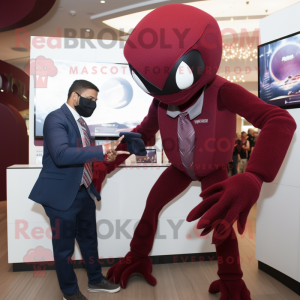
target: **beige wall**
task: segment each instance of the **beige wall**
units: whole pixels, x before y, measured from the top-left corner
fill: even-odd
[[[242,127],[242,120],[240,116],[238,115],[236,115],[236,133],[241,133],[242,129],[241,131]]]

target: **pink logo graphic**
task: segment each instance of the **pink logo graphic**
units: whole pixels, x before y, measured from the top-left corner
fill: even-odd
[[[54,265],[54,258],[51,250],[43,248],[42,246],[39,246],[34,249],[30,249],[24,257],[24,262],[29,265],[33,265],[34,275],[34,277],[45,277],[45,273],[47,265],[50,266]]]
[[[54,65],[53,61],[51,59],[47,59],[43,56],[40,56],[35,59],[30,59],[30,60],[25,67],[24,71],[34,77],[34,86],[37,88],[47,88],[48,76],[53,77],[57,75],[57,69]]]

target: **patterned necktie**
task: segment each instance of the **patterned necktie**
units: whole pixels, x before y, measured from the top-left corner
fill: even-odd
[[[195,132],[193,127],[192,124],[188,118],[188,113],[186,112],[180,114],[178,120],[178,141],[182,164],[183,164],[188,174],[193,180],[197,180],[194,171],[193,158],[195,142]]]
[[[83,176],[81,182],[87,189],[90,184],[91,184],[93,176],[92,165],[92,163],[85,163],[84,165]],[[85,122],[82,118],[79,118],[78,121],[80,123],[82,130],[83,134],[82,143],[83,143],[83,147],[86,147],[90,145],[90,139],[88,134],[88,130],[87,126]]]

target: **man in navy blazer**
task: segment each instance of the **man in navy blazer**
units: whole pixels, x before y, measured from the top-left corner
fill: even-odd
[[[92,162],[105,160],[112,161],[120,154],[131,154],[127,152],[115,150],[121,141],[123,137],[116,141],[102,146],[91,146],[91,136],[87,125],[82,117],[89,117],[95,109],[99,90],[93,83],[83,80],[75,80],[69,90],[67,103],[63,104],[60,108],[52,112],[46,117],[43,130],[44,142],[43,167],[29,197],[33,201],[42,204],[51,223],[53,238],[53,249],[57,275],[64,300],[81,300],[86,299],[79,290],[76,277],[71,261],[74,250],[75,238],[78,243],[84,260],[88,276],[88,291],[93,292],[103,291],[112,293],[120,291],[120,286],[109,282],[102,274],[101,266],[98,259],[95,207],[95,199],[100,200],[100,196],[92,182]]]

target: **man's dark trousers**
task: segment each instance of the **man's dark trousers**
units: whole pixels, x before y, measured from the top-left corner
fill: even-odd
[[[49,218],[52,229],[53,239],[52,239],[55,263],[57,275],[61,289],[64,294],[71,295],[75,293],[78,289],[77,279],[73,267],[71,259],[74,251],[75,239],[77,240],[86,268],[90,284],[96,284],[102,281],[103,277],[100,263],[98,259],[96,226],[95,209],[95,203],[88,194],[86,189],[84,186],[78,193],[71,207],[67,210],[63,211],[44,206],[46,213]]]

